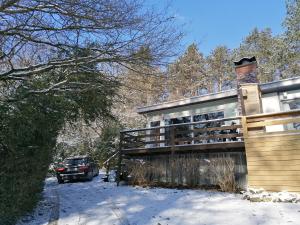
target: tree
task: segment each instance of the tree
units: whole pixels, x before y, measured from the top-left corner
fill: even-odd
[[[168,79],[169,81],[168,88],[170,99],[176,99],[184,97],[189,97],[198,95],[201,90],[206,89],[210,90],[210,86],[206,76],[206,71],[205,60],[202,54],[198,50],[196,44],[191,44],[187,49],[185,53],[175,62],[168,66]]]
[[[54,69],[68,69],[70,78],[76,76],[78,66],[97,62],[103,73],[108,74],[126,65],[143,65],[146,60],[142,55],[133,54],[143,46],[147,46],[151,52],[153,64],[160,64],[165,57],[173,56],[174,45],[180,40],[181,33],[173,25],[174,18],[170,16],[164,11],[159,12],[146,7],[141,0],[59,0],[54,2],[47,0],[1,0],[0,5],[0,49],[0,80],[10,80],[21,81],[30,79],[35,76]],[[85,49],[89,50],[87,55],[82,56],[68,53]],[[59,82],[48,86],[46,90],[63,85]],[[62,83],[65,85],[68,80]],[[91,46],[91,42],[96,43]]]
[[[102,163],[104,162],[116,153],[119,145],[120,125],[118,122],[114,121],[108,121],[110,122],[104,124],[102,131],[98,139],[95,140],[95,150],[91,155]],[[111,160],[115,162],[116,166],[117,157],[116,157]],[[110,162],[110,165],[115,164],[111,162]]]
[[[36,77],[28,81],[24,81],[22,86],[16,87],[13,92],[13,96],[14,101],[6,101],[0,102],[0,116],[1,120],[0,129],[0,163],[1,167],[0,192],[0,224],[14,224],[15,220],[26,212],[32,210],[39,198],[49,166],[54,155],[57,137],[65,124],[83,118],[87,123],[98,118],[103,120],[112,118],[111,109],[114,94],[117,90],[113,85],[109,86],[102,80],[106,87],[92,87],[78,90],[75,83],[73,88],[63,91],[48,92],[41,94],[32,94],[28,95],[28,90],[37,90],[45,86],[55,78],[60,77],[64,77],[65,73],[52,76],[48,75]],[[75,82],[83,82],[88,81],[100,86],[100,78],[89,73],[77,75],[78,80]]]
[[[161,71],[160,67],[153,66],[153,58],[150,50],[147,46],[143,46],[135,53],[138,57],[140,54],[142,58],[146,59],[144,65],[140,66],[133,65],[130,69],[125,70],[119,77],[119,81],[122,85],[118,93],[118,97],[114,105],[114,114],[122,126],[134,128],[135,127],[140,127],[146,124],[146,118],[136,112],[137,107],[159,103],[163,100],[165,93],[166,86],[165,83],[166,80],[165,75],[166,74]]]
[[[287,15],[283,24],[285,26],[286,30],[286,39],[291,48],[296,52],[300,53],[300,6],[300,2],[297,0],[288,0],[286,1]]]
[[[256,27],[243,41],[239,48],[235,50],[235,58],[241,58],[247,56],[256,56],[259,65],[258,68],[258,77],[259,81],[263,83],[273,81],[275,78],[275,73],[279,65],[278,64],[276,58],[278,52],[277,43],[277,39],[272,36],[272,32],[269,28],[259,31]]]
[[[232,58],[230,50],[225,46],[217,46],[211,53],[207,58],[208,69],[208,73],[210,78],[213,83],[214,87],[215,85],[217,89],[217,91],[221,91],[225,89],[231,88],[233,87],[233,83],[235,79],[234,74],[232,63]]]
[[[287,15],[283,24],[286,29],[285,33],[281,40],[282,44],[281,58],[282,66],[281,64],[282,72],[281,77],[285,78],[288,77],[298,76],[300,73],[300,2],[296,0],[288,0],[286,5],[287,11]]]
[[[120,84],[118,77],[124,69],[148,65],[149,59],[147,54],[136,54],[143,46],[147,46],[147,51],[151,52],[151,66],[163,64],[163,59],[173,55],[174,46],[180,39],[181,35],[173,25],[173,18],[163,11],[159,12],[152,8],[147,8],[143,1],[135,0],[62,0],[55,1],[41,0],[1,0],[0,5],[0,116],[2,122],[0,128],[0,159],[1,171],[5,171],[0,180],[0,224],[13,224],[18,217],[32,209],[37,201],[42,188],[49,164],[52,160],[57,139],[65,124],[83,120],[87,125],[96,120],[103,122],[113,119],[112,108]]]

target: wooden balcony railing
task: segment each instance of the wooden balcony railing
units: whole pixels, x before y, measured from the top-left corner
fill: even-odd
[[[258,114],[244,117],[242,117],[242,123],[244,130],[244,136],[262,135],[283,134],[300,132],[300,110],[290,110],[290,111],[271,113]]]
[[[122,150],[126,150],[146,148],[171,147],[185,145],[194,145],[214,143],[222,143],[227,142],[242,141],[243,135],[241,122],[240,124],[241,117],[230,117],[232,118],[227,118],[194,122],[178,124],[148,128],[125,130],[121,131]]]

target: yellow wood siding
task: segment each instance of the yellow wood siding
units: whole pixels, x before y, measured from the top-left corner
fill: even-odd
[[[284,190],[294,192],[300,192],[300,135],[299,131],[283,131],[275,133],[276,132],[269,133],[264,131],[264,127],[271,124],[285,124],[289,122],[300,122],[298,115],[285,115],[290,117],[289,118],[275,119],[271,117],[266,119],[262,114],[260,121],[260,116],[251,116],[244,118],[243,128],[246,132],[244,137],[247,160],[248,176],[248,186],[255,188],[263,188],[269,191],[282,191]],[[255,131],[255,128],[263,126],[259,131]]]

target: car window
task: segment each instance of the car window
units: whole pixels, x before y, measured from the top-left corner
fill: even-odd
[[[67,159],[63,162],[66,164],[69,165],[80,165],[85,164],[87,163],[87,159],[85,158],[78,158],[74,159]]]

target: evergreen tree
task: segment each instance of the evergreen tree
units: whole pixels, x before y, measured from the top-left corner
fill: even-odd
[[[292,50],[299,53],[300,51],[300,1],[298,0],[288,0],[286,5],[287,11],[287,15],[284,22],[284,25],[286,29],[286,34],[287,38],[286,39]]]
[[[281,77],[284,78],[288,77],[299,76],[300,72],[300,1],[296,0],[288,0],[286,5],[287,11],[287,15],[285,20],[283,24],[286,29],[284,36],[281,41],[282,43],[282,49],[281,53],[282,57],[281,59],[282,65],[281,64],[282,72]]]
[[[176,99],[184,97],[189,97],[199,95],[203,89],[211,90],[211,84],[207,78],[207,74],[205,62],[205,57],[204,59],[203,54],[198,51],[197,45],[193,43],[189,46],[184,54],[174,63],[169,65],[168,70],[168,90],[170,99]]]
[[[232,62],[232,58],[230,50],[225,46],[217,46],[211,53],[207,58],[208,68],[208,72],[210,79],[213,83],[214,87],[216,87],[215,90],[220,91],[232,88],[235,78]]]
[[[271,29],[267,28],[259,31],[256,27],[243,41],[239,48],[235,50],[235,58],[238,59],[248,56],[256,56],[258,63],[258,77],[259,81],[263,83],[273,81],[275,78],[275,73],[278,66],[279,65],[277,59],[276,55],[279,53],[275,50],[279,50],[273,46],[277,46],[277,40],[272,35]]]
[[[0,224],[14,224],[15,220],[26,212],[31,210],[39,199],[47,172],[54,155],[56,141],[64,125],[69,122],[73,122],[81,118],[87,123],[96,119],[105,120],[113,118],[111,111],[114,97],[118,89],[118,82],[114,79],[108,79],[94,63],[81,65],[76,68],[76,76],[72,76],[74,71],[69,68],[56,69],[46,72],[27,80],[2,83],[2,89],[0,105],[0,116],[1,120],[0,129],[0,164],[2,173],[0,179]],[[76,54],[85,55],[85,51],[73,53]]]

